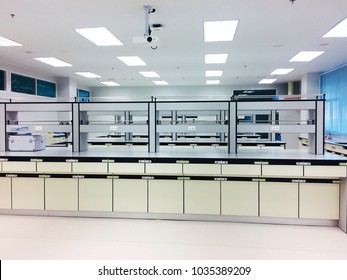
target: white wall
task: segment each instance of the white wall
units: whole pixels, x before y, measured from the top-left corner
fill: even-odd
[[[279,85],[272,85],[240,86],[172,86],[165,86],[143,87],[97,87],[91,89],[91,94],[93,98],[104,98],[139,99],[143,100],[144,99],[148,100],[152,97],[173,97],[177,98],[194,97],[224,97],[229,98],[232,96],[233,90],[254,89],[276,89],[278,95],[287,95],[287,84],[281,84]]]

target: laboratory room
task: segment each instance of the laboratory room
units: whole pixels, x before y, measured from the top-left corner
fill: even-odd
[[[347,259],[347,0],[265,0],[261,1],[241,0],[131,1],[1,0],[0,22],[0,259],[155,259],[159,260],[200,259],[236,259],[264,260],[271,259]]]

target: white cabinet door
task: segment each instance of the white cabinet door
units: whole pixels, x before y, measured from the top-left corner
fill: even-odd
[[[146,166],[146,174],[165,174],[182,175],[183,170],[182,169],[182,164],[172,163],[147,163]]]
[[[222,175],[230,175],[249,176],[256,176],[261,175],[261,165],[251,164],[223,164],[222,167]]]
[[[194,180],[188,181],[188,179],[185,183],[185,190],[184,205],[186,214],[209,214],[220,215],[220,181],[204,181]]]
[[[36,172],[36,162],[24,162],[18,161],[20,162],[13,161],[9,161],[7,162],[3,162],[3,172],[16,172],[20,173],[27,172]]]
[[[262,168],[262,175],[265,176],[281,176],[298,177],[302,177],[303,175],[303,166],[289,165],[263,165]]]
[[[196,164],[191,163],[187,164],[183,164],[183,171],[184,175],[221,175],[221,165],[219,164]]]
[[[114,211],[121,212],[147,212],[147,180],[139,179],[114,179]]]
[[[304,166],[304,175],[308,177],[325,177],[329,178],[340,177],[346,177],[346,166]]]
[[[71,163],[67,162],[37,162],[37,172],[50,173],[71,173]]]
[[[183,181],[177,180],[149,180],[149,212],[156,213],[183,213]]]
[[[327,219],[339,220],[339,184],[319,183],[301,183],[300,186],[300,218]]]
[[[109,163],[109,171],[110,173],[119,174],[144,174],[145,172],[144,163],[133,163],[119,162],[117,163]]]
[[[70,211],[68,210],[77,211],[78,209],[78,179],[72,178],[45,178],[45,192],[46,210],[58,210],[65,211],[63,210]]]
[[[221,215],[229,215],[252,216],[258,216],[258,182],[246,181],[221,181]]]
[[[12,200],[11,193],[11,178],[1,177],[0,178],[0,209],[11,209],[11,198]]]
[[[107,163],[102,163],[98,162],[93,163],[89,162],[80,162],[76,163],[72,163],[72,168],[74,173],[106,173],[108,172],[108,168]]]
[[[260,216],[265,217],[273,217],[294,218],[298,218],[298,183],[282,182],[260,182]]]
[[[112,211],[112,179],[79,179],[79,211]]]
[[[12,193],[13,209],[21,209],[40,210],[44,210],[44,178],[23,178],[17,177],[19,178],[12,178]]]

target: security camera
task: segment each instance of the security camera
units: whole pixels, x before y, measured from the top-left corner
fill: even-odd
[[[148,43],[149,41],[149,43],[153,41],[153,38],[151,36],[147,36],[146,39]]]

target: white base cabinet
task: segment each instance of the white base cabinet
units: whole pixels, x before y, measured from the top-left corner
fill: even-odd
[[[112,179],[79,179],[79,211],[107,211],[112,212]]]
[[[78,211],[78,179],[70,178],[45,178],[45,192],[46,210],[51,210],[72,211]]]
[[[11,178],[1,177],[0,180],[0,209],[11,209],[12,205],[11,199],[12,201],[11,188]]]
[[[12,208],[15,209],[40,210],[44,210],[44,178],[23,178],[17,177],[19,178],[12,178]]]

